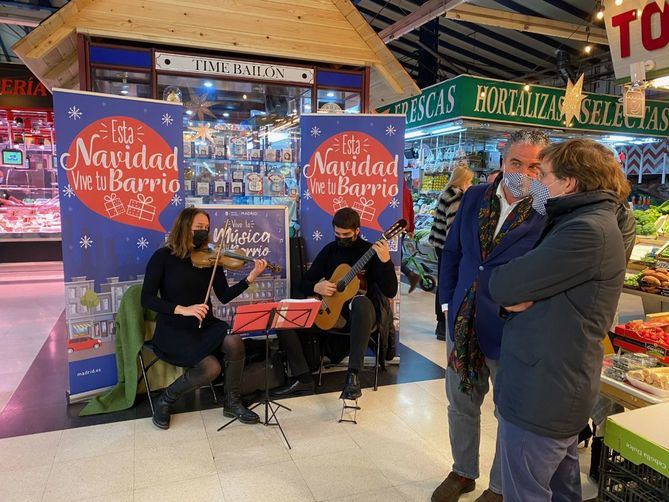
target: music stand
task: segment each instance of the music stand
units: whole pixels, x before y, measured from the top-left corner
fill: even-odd
[[[269,362],[269,332],[290,329],[305,329],[312,326],[320,306],[320,301],[312,299],[309,300],[284,300],[280,302],[270,302],[252,305],[238,306],[230,334],[246,334],[264,332],[265,338],[265,385],[263,398],[250,409],[252,410],[263,404],[265,408],[265,419],[262,425],[278,427],[289,449],[292,449],[276,414],[280,408],[291,411],[291,409],[270,399],[268,382]],[[218,429],[220,431],[237,420],[236,416]]]

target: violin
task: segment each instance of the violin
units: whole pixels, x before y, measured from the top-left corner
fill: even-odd
[[[191,260],[193,265],[197,268],[209,268],[217,264],[229,270],[239,270],[247,263],[254,263],[254,259],[247,256],[243,250],[221,250],[220,253],[216,250],[208,248],[201,250],[194,250],[191,254]],[[267,262],[267,268],[272,272],[277,273],[281,272],[281,266]]]

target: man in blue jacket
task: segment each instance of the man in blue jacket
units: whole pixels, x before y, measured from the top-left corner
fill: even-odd
[[[524,129],[512,133],[505,147],[502,168],[504,174],[491,183],[472,187],[465,194],[446,241],[442,256],[442,266],[439,277],[439,298],[448,320],[449,336],[448,345],[449,357],[446,375],[446,391],[449,402],[448,413],[450,442],[454,461],[453,470],[432,495],[432,502],[456,502],[463,493],[474,491],[479,472],[480,417],[482,404],[489,389],[489,381],[495,382],[504,321],[499,317],[500,306],[491,299],[488,289],[488,281],[494,269],[531,250],[539,238],[544,226],[544,218],[533,210],[529,190],[530,181],[539,174],[539,153],[548,143],[548,136],[540,130]],[[476,501],[480,502],[497,502],[502,500],[501,464],[497,450],[490,473],[490,485]]]

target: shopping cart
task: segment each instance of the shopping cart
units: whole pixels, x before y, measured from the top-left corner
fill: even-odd
[[[404,264],[420,276],[420,287],[426,291],[433,291],[437,284],[436,278],[433,274],[436,267],[436,254],[433,246],[427,241],[429,234],[429,229],[422,229],[415,232],[413,238],[405,237],[402,244],[402,259]]]

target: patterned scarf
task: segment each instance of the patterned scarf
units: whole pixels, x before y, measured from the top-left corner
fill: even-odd
[[[470,395],[474,383],[478,380],[481,369],[485,363],[485,357],[480,349],[475,329],[477,280],[475,280],[469,288],[457,313],[454,324],[454,348],[449,357],[448,365],[460,376],[460,391]],[[494,249],[504,238],[508,233],[515,229],[530,216],[532,209],[532,199],[529,197],[521,201],[510,213],[497,236],[494,235],[501,213],[501,205],[496,193],[502,177],[498,177],[495,183],[491,184],[485,192],[479,214],[479,236],[482,262],[486,260]]]

